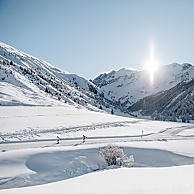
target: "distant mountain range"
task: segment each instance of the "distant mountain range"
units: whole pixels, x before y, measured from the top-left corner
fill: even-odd
[[[126,69],[121,69],[117,71],[112,71],[108,73],[104,73],[100,75],[93,80],[93,83],[99,87],[101,92],[103,92],[105,97],[110,100],[115,101],[122,107],[126,109],[134,115],[139,116],[150,116],[155,119],[164,120],[174,120],[172,121],[180,120],[185,121],[194,120],[194,66],[186,63],[182,64],[173,63],[173,64],[162,66],[161,65],[155,74],[153,82],[150,81],[150,74],[146,70],[142,71],[137,71]]]
[[[105,111],[111,113],[138,116],[149,116],[155,119],[164,120],[170,120],[174,121],[179,120],[186,122],[190,120],[194,120],[194,67],[190,64],[179,64],[175,63],[159,67],[158,71],[155,73],[153,83],[150,82],[150,74],[146,70],[141,71],[126,69],[114,70],[110,72],[101,74],[93,80],[89,80],[74,74],[70,74],[52,66],[46,62],[18,50],[12,47],[0,42],[0,105],[4,106],[19,105],[37,106],[38,105],[50,106],[55,105],[63,105],[67,104],[79,107],[84,107],[90,110],[97,111]]]

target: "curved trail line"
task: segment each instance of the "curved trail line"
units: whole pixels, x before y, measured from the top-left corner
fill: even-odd
[[[56,134],[64,132],[65,133],[80,131],[85,131],[99,129],[103,128],[118,127],[128,127],[130,123],[131,124],[134,124],[142,121],[140,120],[138,121],[126,121],[114,122],[110,122],[94,124],[79,126],[69,127],[65,127],[53,129],[42,130],[38,130],[29,128],[16,133],[14,133],[0,134],[1,139],[4,140],[0,143],[5,143],[6,138],[15,138],[19,140],[21,143],[21,141],[26,142],[43,141],[45,140],[23,140],[21,139],[27,137],[31,136],[32,138],[35,137],[42,135],[40,134],[54,133]],[[56,139],[48,139],[44,141],[53,141]],[[9,142],[18,142],[16,141],[6,141]],[[69,138],[64,138],[64,140],[68,140]],[[73,140],[73,139],[69,139],[71,140]]]

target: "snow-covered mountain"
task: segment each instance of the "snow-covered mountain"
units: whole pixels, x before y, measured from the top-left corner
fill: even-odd
[[[138,71],[126,69],[121,69],[117,71],[110,71],[112,72],[102,74],[95,78],[92,82],[101,88],[101,92],[103,92],[105,97],[114,101],[118,101],[126,107],[128,107],[144,97],[155,94],[155,93],[170,89],[175,86],[179,83],[185,81],[191,81],[194,76],[194,66],[187,64],[180,64],[175,63],[168,65],[164,66],[160,66],[158,70],[155,75],[153,83],[150,82],[150,73],[145,70],[143,71]]]
[[[186,82],[182,82],[178,84],[174,87],[168,90],[164,91],[158,93],[144,98],[140,100],[134,104],[130,107],[128,109],[133,112],[136,112],[137,116],[140,112],[143,115],[150,115],[155,119],[160,120],[164,120],[177,121],[177,119],[179,119],[183,122],[189,122],[190,120],[194,120],[194,78],[190,81]]]
[[[90,110],[99,110],[99,107],[103,106],[107,106],[107,104],[100,94],[97,86],[91,82],[83,78],[73,74],[70,74],[59,69],[54,67],[48,63],[25,53],[18,50],[12,47],[0,42],[0,104],[3,105],[63,105],[66,103],[80,107],[85,107]]]
[[[166,120],[174,120],[184,118],[185,121],[185,117],[192,119],[194,115],[191,113],[194,112],[193,106],[194,104],[193,96],[194,90],[193,82],[194,78],[194,66],[186,63],[182,64],[173,63],[169,65],[164,66],[160,66],[156,73],[155,72],[154,78],[151,83],[150,77],[150,73],[146,70],[142,71],[138,71],[126,69],[121,69],[117,71],[112,71],[108,73],[101,74],[93,80],[93,83],[97,85],[106,98],[116,102],[122,107],[133,114],[138,115],[146,115],[152,116],[159,119]]]
[[[156,118],[160,118],[164,116],[172,119],[174,115],[178,118],[184,117],[189,113],[192,118],[193,104],[193,92],[194,66],[187,64],[179,64],[175,63],[164,66],[160,66],[157,72],[155,73],[153,82],[150,81],[150,74],[147,70],[141,71],[133,70],[124,68],[117,71],[112,71],[108,73],[104,73],[98,76],[92,81],[87,80],[77,75],[68,73],[57,68],[44,61],[20,51],[12,47],[0,42],[0,105],[36,105],[46,106],[70,104],[79,107],[84,107],[90,110],[100,111],[102,109],[110,113],[114,109],[115,114],[121,114],[121,112],[134,114],[135,112],[141,115],[148,115]],[[186,112],[182,105],[185,104],[184,107],[191,106]],[[176,109],[179,105],[181,101],[181,111]]]

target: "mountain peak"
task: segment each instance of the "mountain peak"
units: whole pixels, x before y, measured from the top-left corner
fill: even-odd
[[[194,77],[194,68],[191,64],[185,63],[184,64],[172,63],[172,64],[160,66],[158,71],[154,73],[155,75],[153,83],[150,82],[150,74],[145,70],[141,71],[128,69],[126,68],[122,68],[117,71],[111,71],[110,73],[106,73],[102,74],[94,79],[93,82],[98,86],[108,99],[118,101],[126,106],[129,106],[137,101],[143,97],[155,94],[155,93],[170,89],[171,88],[184,81],[191,81]]]

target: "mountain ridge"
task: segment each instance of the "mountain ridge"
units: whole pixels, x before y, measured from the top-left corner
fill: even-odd
[[[98,93],[98,87],[88,80],[74,74],[70,74],[55,67],[46,62],[25,53],[14,48],[10,46],[0,42],[0,86],[1,90],[0,103],[2,105],[61,105],[68,104],[80,107],[84,107],[90,110],[101,111],[99,108],[101,104],[105,106],[106,104],[105,102],[100,100],[100,93]]]
[[[182,64],[175,63],[168,65],[164,66],[160,66],[154,80],[153,84],[150,83],[150,76],[149,72],[145,70],[137,71],[125,71],[122,69],[117,71],[113,71],[109,73],[105,73],[100,75],[92,81],[101,89],[101,92],[104,92],[106,98],[121,102],[121,104],[125,104],[126,106],[130,106],[142,98],[171,88],[183,81],[187,81],[191,80],[194,76],[194,67],[190,64],[186,63]]]
[[[109,113],[132,115],[139,116],[143,115],[150,116],[155,119],[159,118],[163,120],[167,117],[172,120],[179,119],[187,114],[187,119],[189,113],[191,118],[192,116],[188,108],[179,114],[173,114],[172,111],[175,111],[178,103],[176,99],[181,99],[182,104],[187,104],[187,95],[181,93],[191,93],[190,98],[193,103],[193,90],[192,81],[194,78],[194,68],[191,64],[185,63],[182,64],[174,63],[164,66],[160,66],[155,75],[153,83],[150,82],[150,75],[148,71],[144,70],[138,70],[123,68],[98,75],[94,80],[88,80],[78,75],[69,73],[59,69],[44,61],[16,49],[10,46],[0,42],[0,105],[8,106],[12,105],[43,106],[50,106],[54,105],[61,106],[69,104],[81,108],[86,108],[95,111],[105,111]],[[163,101],[158,99],[165,99],[164,94],[171,96],[173,96],[166,105],[165,111],[162,111],[156,107],[163,107]],[[186,85],[190,83],[191,81],[191,91]],[[172,95],[172,91],[174,91],[176,95]],[[144,100],[145,101],[150,103],[143,104]],[[152,105],[157,102],[157,106]],[[153,103],[149,102],[150,98]],[[157,99],[154,97],[158,95]]]

